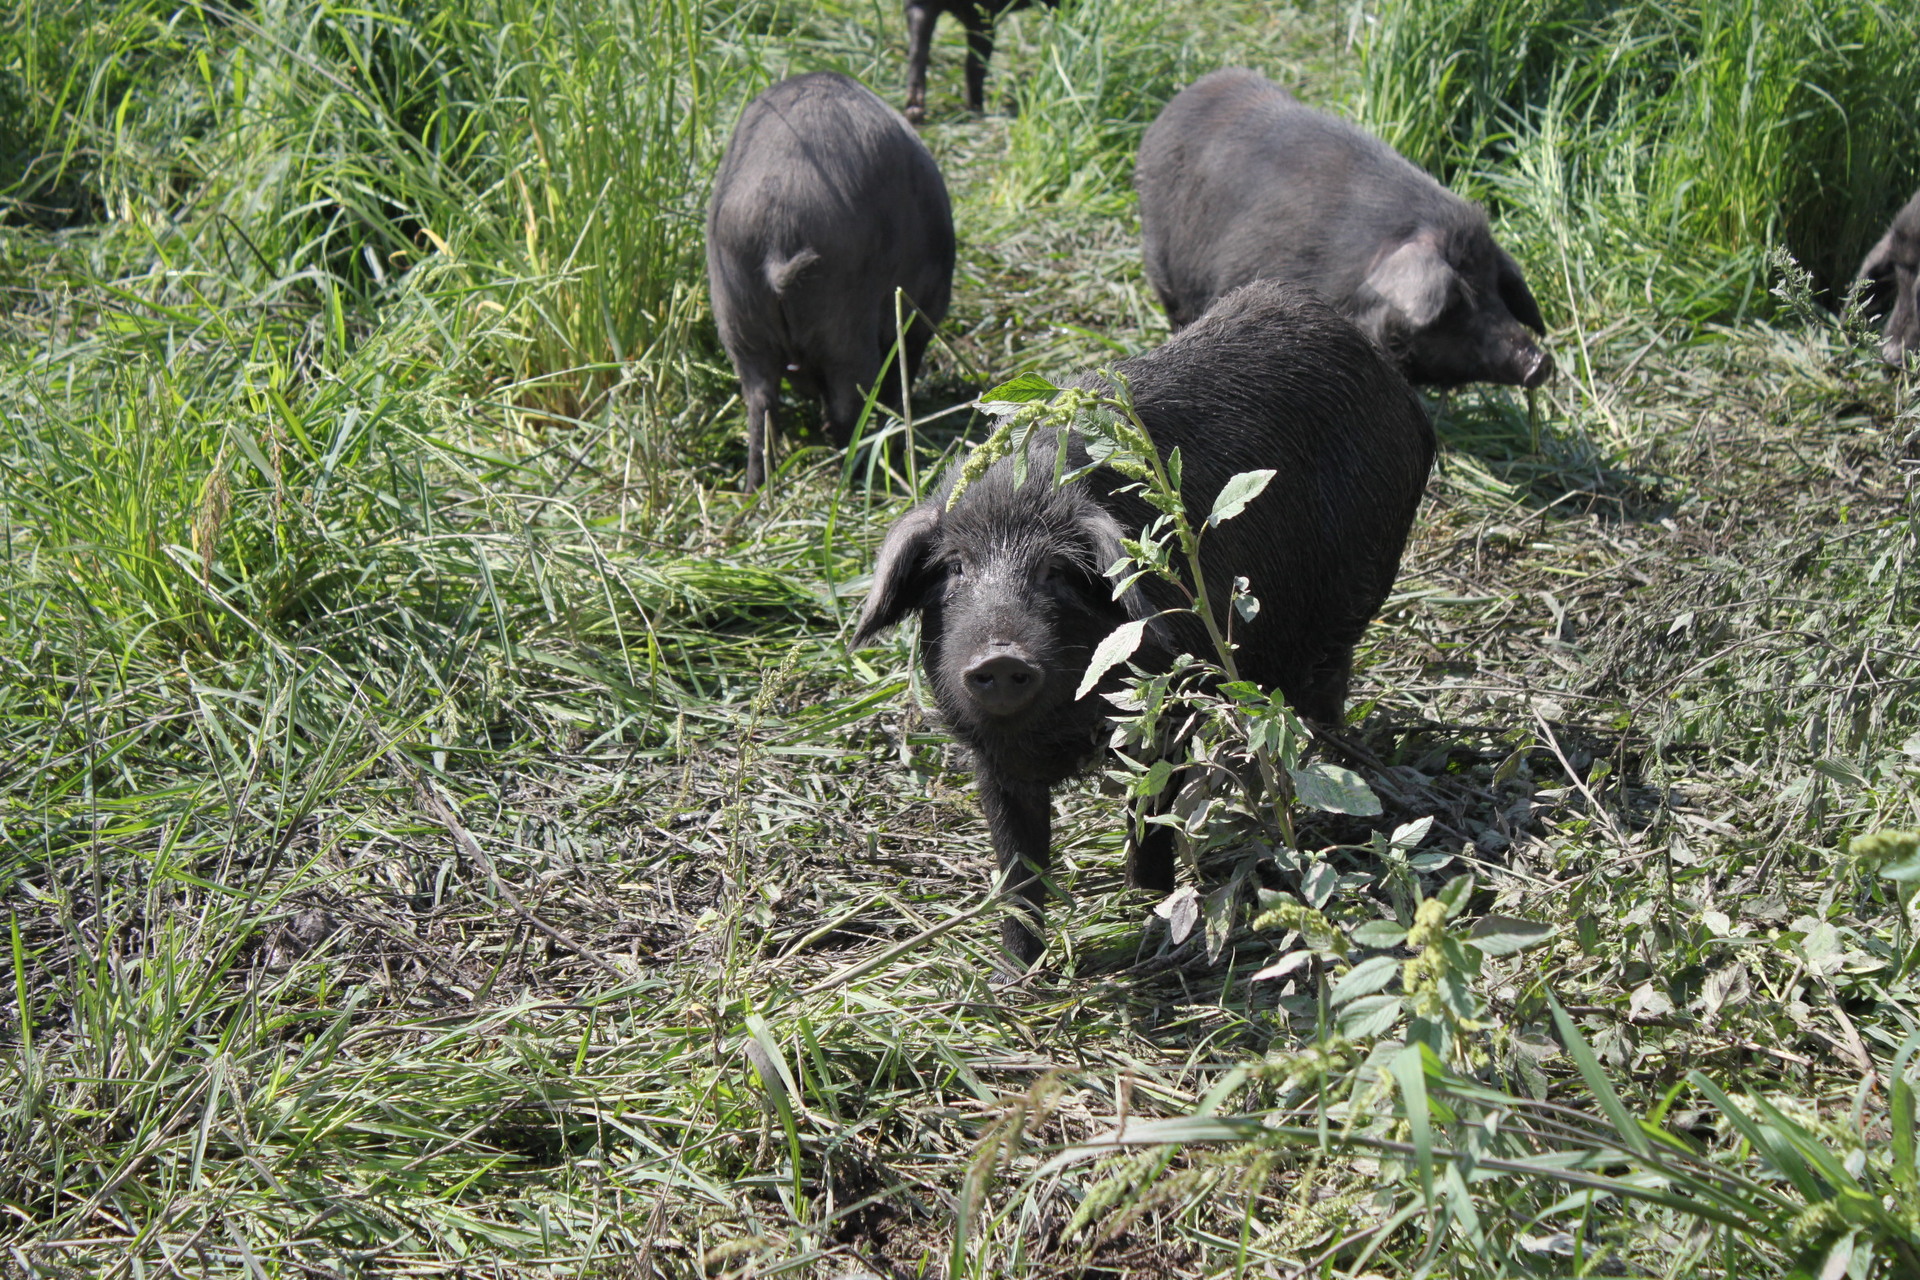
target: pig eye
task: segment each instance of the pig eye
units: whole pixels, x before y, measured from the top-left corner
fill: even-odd
[[[1066,559],[1050,559],[1040,567],[1036,575],[1037,585],[1052,594],[1065,599],[1077,599],[1094,591],[1094,579],[1083,566]]]

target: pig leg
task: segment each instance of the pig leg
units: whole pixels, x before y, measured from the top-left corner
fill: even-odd
[[[770,379],[761,374],[742,372],[742,390],[748,413],[748,460],[745,487],[750,493],[765,484],[767,443],[770,435],[777,427],[778,376]]]
[[[1031,967],[1044,950],[1044,939],[1039,930],[1044,913],[1044,888],[1041,879],[1050,865],[1050,817],[1049,790],[1045,787],[1012,785],[986,775],[980,776],[980,796],[1001,871],[1007,880],[1006,892],[1013,911],[1001,923],[1002,946],[1025,968]]]
[[[1178,774],[1159,796],[1138,800],[1134,811],[1133,826],[1127,845],[1128,879],[1134,887],[1162,893],[1170,893],[1176,886],[1176,857],[1175,834],[1170,827],[1145,820],[1167,812],[1177,791]]]
[[[844,449],[850,444],[865,402],[865,393],[861,379],[871,380],[871,373],[864,369],[856,373],[851,366],[831,369],[823,379],[826,403],[825,424],[828,436],[836,447]]]
[[[1351,674],[1353,643],[1336,646],[1309,674],[1307,684],[1291,700],[1297,713],[1304,719],[1337,729],[1344,725],[1344,712]]]
[[[909,0],[906,11],[909,53],[907,94],[904,114],[909,121],[918,124],[925,118],[924,100],[926,76],[930,58],[930,49],[939,10],[931,3],[919,3]]]
[[[990,18],[969,6],[960,11],[967,30],[968,53],[965,71],[967,107],[974,113],[984,113],[984,87],[988,65],[994,46],[994,33]]]

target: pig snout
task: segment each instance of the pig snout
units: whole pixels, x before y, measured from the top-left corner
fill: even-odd
[[[1529,342],[1518,354],[1516,382],[1525,389],[1534,389],[1546,382],[1554,370],[1553,360],[1545,351]]]
[[[1018,714],[1032,705],[1045,683],[1045,672],[1026,651],[1017,646],[996,644],[976,655],[963,671],[963,684],[970,702],[985,714],[1002,717]]]

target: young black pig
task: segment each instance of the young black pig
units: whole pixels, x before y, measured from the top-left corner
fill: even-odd
[[[1895,217],[1884,237],[1874,246],[1860,268],[1859,277],[1866,282],[1865,306],[1870,314],[1886,314],[1881,357],[1890,365],[1903,366],[1909,354],[1920,353],[1920,192],[1916,193]]]
[[[1485,381],[1536,387],[1550,375],[1553,362],[1526,331],[1544,332],[1544,321],[1517,264],[1492,238],[1485,215],[1378,139],[1346,121],[1307,108],[1254,71],[1228,68],[1205,76],[1173,98],[1143,138],[1137,169],[1146,271],[1176,329],[1192,322],[1221,295],[1251,280],[1274,277],[1313,288],[1384,348],[1409,380],[1439,386]]]
[[[994,46],[994,26],[997,16],[1004,11],[1025,7],[1029,0],[904,0],[909,46],[908,87],[905,116],[916,124],[924,119],[925,82],[935,27],[940,14],[952,14],[967,31],[968,52],[965,73],[966,104],[973,113],[983,112],[986,68]],[[1050,7],[1059,0],[1041,0]]]
[[[847,445],[868,389],[881,377],[896,339],[895,289],[909,298],[904,354],[911,377],[949,303],[956,245],[948,194],[935,160],[901,116],[858,82],[835,72],[795,76],[765,89],[744,109],[718,169],[708,216],[707,264],[714,312],[721,339],[737,371],[748,411],[748,489],[764,483],[766,441],[775,424],[780,381],[825,398],[827,431],[837,445]],[[898,388],[895,374],[882,389],[882,400],[895,401]]]
[[[1229,478],[1248,469],[1277,469],[1267,488],[1237,517],[1206,532],[1201,551],[1209,596],[1224,609],[1234,576],[1245,576],[1263,606],[1252,622],[1235,629],[1241,675],[1282,692],[1303,716],[1331,724],[1341,719],[1354,646],[1389,591],[1432,461],[1435,437],[1419,399],[1364,335],[1320,300],[1295,286],[1264,280],[1230,294],[1166,345],[1119,366],[1157,449],[1183,453],[1183,501],[1198,526]],[[973,755],[981,801],[1000,865],[1024,911],[1037,918],[1050,844],[1049,790],[1094,758],[1107,726],[1102,691],[1117,687],[1117,676],[1083,699],[1073,697],[1094,648],[1117,624],[1178,606],[1179,595],[1168,583],[1144,579],[1117,602],[1105,573],[1153,512],[1106,468],[1060,487],[1053,483],[1057,438],[1035,439],[1025,484],[1016,485],[1014,459],[999,460],[947,509],[954,478],[897,522],[885,539],[855,636],[856,645],[917,611],[923,662],[942,717]],[[1181,651],[1213,656],[1199,619],[1178,614],[1165,617],[1133,660],[1151,668]],[[1172,889],[1172,848],[1148,841],[1131,871],[1142,888]],[[1023,964],[1036,959],[1044,944],[1016,913],[1003,924],[1003,944]],[[1087,460],[1076,437],[1069,440],[1070,466]]]

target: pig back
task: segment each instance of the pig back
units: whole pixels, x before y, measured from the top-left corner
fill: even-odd
[[[1233,578],[1244,575],[1262,606],[1252,623],[1234,622],[1241,675],[1296,697],[1314,669],[1357,641],[1391,589],[1435,452],[1434,435],[1424,407],[1403,378],[1355,326],[1314,295],[1290,284],[1265,279],[1223,297],[1203,318],[1161,347],[1121,365],[1139,414],[1163,455],[1178,447],[1183,461],[1183,498],[1196,528],[1204,521],[1225,482],[1241,471],[1270,468],[1277,474],[1242,514],[1204,533],[1201,561],[1217,615],[1225,619]],[[1138,529],[1155,514],[1111,472],[1097,472],[1089,481],[1125,526]],[[1203,627],[1190,616],[1172,623],[1176,647],[1199,654],[1212,653]],[[1149,596],[1160,609],[1183,603],[1166,584],[1148,583]]]
[[[1451,228],[1476,212],[1385,143],[1345,121],[1308,108],[1255,71],[1233,68],[1210,73],[1174,97],[1144,136],[1135,177],[1140,196],[1146,271],[1178,327],[1194,321],[1216,297],[1252,280],[1270,277],[1296,281],[1338,305],[1355,294],[1383,244],[1405,239],[1422,227]]]

